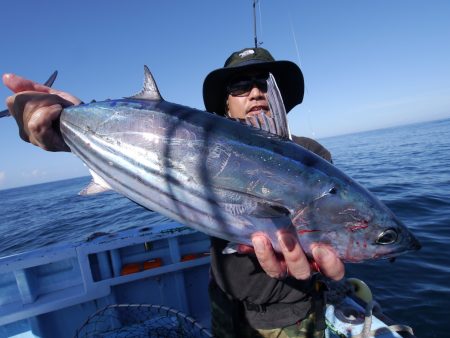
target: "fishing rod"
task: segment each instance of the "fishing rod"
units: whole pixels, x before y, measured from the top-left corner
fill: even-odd
[[[52,86],[57,76],[58,72],[59,71],[54,71],[44,84],[45,86],[50,87]],[[8,109],[5,110],[1,111],[0,112],[0,118],[10,116]]]
[[[263,43],[261,42],[258,43],[257,32],[256,15],[256,3],[260,2],[258,1],[260,0],[253,0],[253,24],[254,36],[254,40],[255,48],[257,48]]]

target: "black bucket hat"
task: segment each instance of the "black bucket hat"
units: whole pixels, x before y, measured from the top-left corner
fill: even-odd
[[[203,94],[204,104],[207,111],[216,113],[220,115],[225,115],[225,109],[226,87],[229,80],[239,73],[249,70],[258,70],[271,72],[275,77],[285,105],[286,112],[288,112],[294,107],[302,102],[304,93],[304,80],[303,75],[300,69],[295,63],[288,61],[276,61],[266,49],[262,48],[247,48],[242,50],[232,53],[225,63],[223,68],[217,69],[208,74],[203,83]]]

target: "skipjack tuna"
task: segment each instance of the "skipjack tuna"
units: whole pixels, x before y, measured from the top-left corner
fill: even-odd
[[[91,170],[95,180],[84,190],[87,194],[108,189],[113,189],[139,204],[202,232],[231,242],[251,245],[251,236],[255,233],[265,233],[270,239],[275,250],[280,250],[277,233],[290,231],[296,233],[305,252],[310,255],[312,245],[319,243],[331,246],[342,260],[354,262],[383,257],[387,258],[420,248],[419,242],[386,206],[360,185],[325,160],[290,141],[285,112],[272,112],[275,116],[271,123],[271,132],[209,113],[164,101],[149,70],[145,67],[144,89],[133,97],[68,107],[63,110],[60,121],[61,131],[64,139],[71,149]],[[279,94],[276,84],[268,83],[275,92]]]

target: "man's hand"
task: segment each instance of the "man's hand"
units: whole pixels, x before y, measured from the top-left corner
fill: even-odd
[[[69,147],[65,144],[60,134],[58,120],[63,108],[72,105],[82,103],[79,99],[69,94],[37,83],[13,74],[3,74],[3,83],[16,94],[6,98],[6,103],[9,111],[16,121],[19,128],[20,137],[25,141],[50,151],[70,151]]]
[[[282,255],[275,252],[269,239],[264,234],[257,234],[253,236],[252,241],[254,251],[263,270],[271,277],[281,279],[291,276],[300,280],[305,280],[309,278],[314,269],[311,265],[301,247],[297,237],[290,233],[281,233],[278,238],[281,245]],[[324,245],[315,245],[312,250],[313,259],[315,264],[322,274],[331,279],[335,280],[339,280],[343,278],[345,274],[345,270],[344,265],[334,252]],[[239,251],[243,253],[248,253],[253,252],[253,248],[246,246],[240,246]]]

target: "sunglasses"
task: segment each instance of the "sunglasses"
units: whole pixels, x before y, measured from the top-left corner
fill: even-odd
[[[253,88],[255,86],[263,92],[267,92],[267,83],[268,75],[257,75],[259,76],[248,77],[244,77],[238,78],[229,82],[227,86],[227,93],[230,95],[240,97],[244,96],[248,96],[250,92]]]

